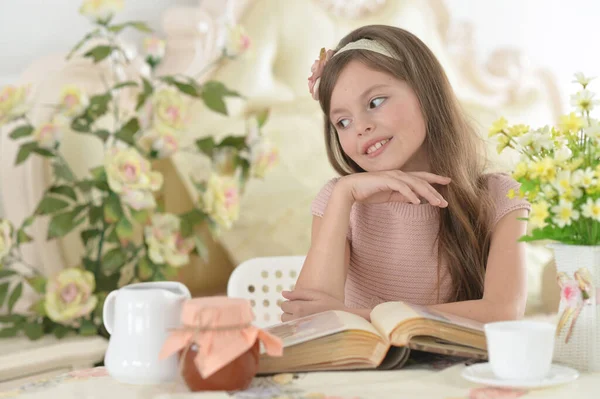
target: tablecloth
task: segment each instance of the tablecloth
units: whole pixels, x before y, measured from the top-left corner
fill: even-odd
[[[409,367],[401,370],[385,371],[322,372],[290,374],[282,374],[266,377],[257,377],[249,389],[238,392],[215,392],[191,393],[182,382],[178,381],[171,384],[138,386],[120,383],[109,376],[105,368],[101,367],[70,372],[56,377],[31,383],[10,391],[0,392],[0,398],[33,399],[49,398],[58,399],[94,399],[98,398],[161,399],[365,399],[369,398],[468,399],[505,399],[514,398],[531,399],[535,398],[562,399],[566,398],[589,399],[600,397],[600,373],[583,373],[576,381],[552,388],[525,390],[492,388],[472,383],[462,378],[461,373],[466,365],[462,363],[451,365],[437,362],[422,366]]]

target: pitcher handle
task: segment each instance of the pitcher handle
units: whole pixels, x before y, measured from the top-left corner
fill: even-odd
[[[117,297],[118,290],[113,290],[115,291],[110,292],[105,301],[103,307],[103,322],[106,329],[109,334],[112,335],[114,323],[115,303],[116,295]]]
[[[182,283],[173,281],[174,282],[169,282],[174,285],[174,288],[180,292],[182,296],[183,296],[187,299],[191,299],[191,294],[187,286]]]

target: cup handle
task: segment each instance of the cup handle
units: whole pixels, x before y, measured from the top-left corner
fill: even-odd
[[[113,290],[115,291],[110,292],[105,301],[103,307],[103,322],[106,329],[109,334],[112,335],[114,323],[115,303],[116,295],[117,297],[118,290]]]

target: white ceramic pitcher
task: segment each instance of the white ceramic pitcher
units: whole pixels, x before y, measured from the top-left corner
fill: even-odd
[[[178,359],[176,354],[162,360],[159,359],[159,353],[169,333],[169,329],[181,326],[180,315],[183,301],[192,297],[186,286],[178,282],[151,282],[131,284],[111,292],[107,297],[103,309],[103,319],[107,332],[111,334],[104,361],[108,373],[118,381],[133,384],[155,384],[172,381],[178,375]]]

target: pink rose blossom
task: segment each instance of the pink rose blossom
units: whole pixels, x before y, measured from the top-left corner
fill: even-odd
[[[326,64],[331,58],[335,52],[332,50],[326,50],[323,47],[320,52],[319,59],[315,60],[311,68],[311,75],[308,79],[308,87],[313,99],[318,100],[318,92],[319,82]]]
[[[572,307],[576,307],[581,299],[582,295],[579,285],[576,281],[568,281],[562,285],[561,290],[561,299],[566,302],[567,306]]]

